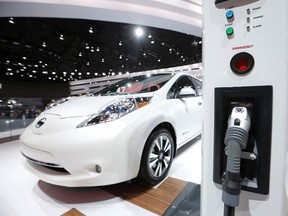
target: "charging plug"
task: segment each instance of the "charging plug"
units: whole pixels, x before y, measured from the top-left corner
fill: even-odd
[[[226,146],[225,150],[227,157],[227,161],[226,170],[223,183],[222,184],[223,193],[222,194],[222,200],[224,204],[233,207],[239,206],[239,200],[241,189],[240,164],[241,160],[241,156],[242,150],[246,148],[251,124],[250,116],[246,107],[234,107],[229,117],[228,121],[228,125],[225,136],[224,142]]]

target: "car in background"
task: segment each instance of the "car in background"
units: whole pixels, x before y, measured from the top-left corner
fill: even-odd
[[[182,73],[162,73],[141,75],[130,77],[115,83],[94,94],[90,95],[60,99],[52,104],[36,118],[34,122],[28,126],[21,136],[21,150],[24,157],[24,163],[26,168],[43,181],[53,184],[71,187],[108,185],[135,179],[147,185],[153,186],[164,180],[168,173],[176,153],[179,148],[201,134],[202,124],[202,82],[189,74]]]

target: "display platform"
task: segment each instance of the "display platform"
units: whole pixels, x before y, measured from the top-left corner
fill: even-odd
[[[20,153],[20,144],[18,140],[13,141],[0,144],[0,170],[1,174],[0,187],[0,215],[10,216],[21,215],[36,215],[40,216],[61,215],[67,216],[98,215],[123,215],[144,216],[165,215],[169,215],[168,208],[176,209],[177,202],[182,204],[187,201],[181,202],[181,195],[187,193],[187,189],[191,188],[191,181],[200,185],[201,179],[201,140],[190,144],[183,148],[175,159],[170,171],[169,177],[161,184],[154,188],[146,188],[136,183],[123,183],[109,186],[97,187],[73,188],[62,187],[49,184],[41,181],[27,171],[22,164],[22,157]]]

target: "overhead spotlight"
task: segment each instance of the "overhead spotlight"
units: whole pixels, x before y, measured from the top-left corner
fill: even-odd
[[[82,53],[80,51],[79,54],[80,58],[82,55]]]
[[[42,47],[46,47],[46,42],[43,42],[42,45]]]
[[[11,17],[9,19],[9,23],[14,24],[15,24],[14,19],[15,18]]]
[[[61,33],[59,39],[62,40],[64,40],[64,35],[62,34]]]
[[[100,50],[99,46],[98,48],[97,46],[96,51],[99,52]]]
[[[197,43],[202,44],[202,41],[201,40]]]
[[[104,58],[103,59],[102,57],[101,62],[105,63],[103,62],[105,61]]]
[[[158,62],[161,62],[160,58],[159,60],[158,58]]]
[[[94,28],[90,27],[89,32],[90,33],[92,34],[93,33],[93,29]]]
[[[155,43],[153,39],[151,40],[151,44],[154,44]]]
[[[87,42],[86,44],[86,49],[89,49],[90,48]]]
[[[119,46],[122,46],[122,41],[120,41],[119,44]]]
[[[161,42],[161,45],[164,46],[166,44],[163,42]]]
[[[148,35],[148,38],[152,38],[152,34],[150,32]]]
[[[138,27],[135,29],[135,33],[137,37],[141,37],[142,36],[144,32],[142,28]]]

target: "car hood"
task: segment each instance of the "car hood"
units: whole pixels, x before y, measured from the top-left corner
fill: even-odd
[[[145,96],[142,94],[139,94],[135,95],[128,95],[106,96],[86,96],[76,97],[71,99],[64,103],[51,108],[43,112],[46,114],[50,114],[57,115],[63,118],[72,117],[74,117],[89,116],[99,112],[107,106],[118,100],[125,98],[138,97]]]

